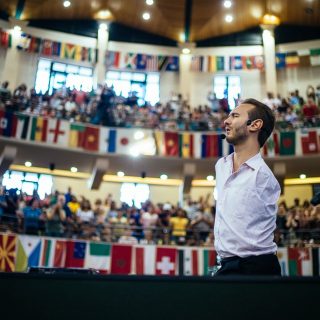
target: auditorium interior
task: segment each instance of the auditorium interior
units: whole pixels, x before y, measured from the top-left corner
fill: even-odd
[[[215,312],[227,319],[246,315],[242,305],[252,300],[252,315],[294,319],[315,314],[316,298],[319,293],[320,257],[320,0],[50,0],[13,0],[0,3],[0,278],[9,293],[1,292],[2,301],[10,301],[18,291],[25,298],[16,314],[20,320],[25,309],[31,314],[32,294],[40,301],[50,318],[85,317],[95,306],[98,318],[107,316],[103,307],[106,302],[112,318],[124,319],[131,312],[132,317],[162,319],[169,316],[158,304],[164,305],[172,319],[214,316]],[[271,108],[275,117],[275,129],[259,152],[281,186],[274,240],[277,245],[282,278],[214,279],[217,257],[214,245],[214,229],[217,198],[215,165],[219,159],[233,153],[233,148],[225,139],[225,121],[231,111],[247,98],[255,98]],[[265,315],[260,314],[270,296],[290,303],[296,299],[304,303],[304,310],[282,310],[280,305],[268,308]],[[70,306],[67,313],[53,309],[60,294]],[[71,295],[89,304],[81,306],[70,299]],[[38,295],[44,289],[54,303]],[[123,311],[122,293],[129,303]]]

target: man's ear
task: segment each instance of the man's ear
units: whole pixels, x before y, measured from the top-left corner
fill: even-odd
[[[261,130],[261,129],[263,126],[263,120],[261,119],[257,119],[253,121],[252,122],[249,128],[250,131],[255,132]]]

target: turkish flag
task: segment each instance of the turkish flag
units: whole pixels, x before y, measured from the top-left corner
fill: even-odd
[[[111,262],[111,274],[130,274],[131,272],[132,260],[132,246],[124,245],[112,245]]]
[[[159,247],[157,248],[156,257],[156,275],[175,275],[176,266],[176,262],[177,250],[174,248],[167,248]]]

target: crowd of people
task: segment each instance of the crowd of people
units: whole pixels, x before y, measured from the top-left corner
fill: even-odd
[[[155,203],[148,201],[142,204],[140,209],[122,203],[119,207],[110,193],[105,199],[98,199],[93,203],[83,196],[78,197],[72,193],[70,187],[66,193],[55,192],[41,200],[35,191],[33,197],[25,194],[17,194],[16,189],[5,190],[4,186],[0,190],[0,232],[11,232],[43,236],[58,237],[129,244],[143,244],[205,246],[214,246],[213,228],[215,219],[215,206],[209,204],[209,195],[194,201],[188,199],[184,205],[180,206],[169,203]],[[275,240],[279,246],[298,246],[320,244],[320,205],[314,207],[307,200],[301,205],[299,199],[295,199],[294,207],[288,208],[285,202],[280,202],[277,220],[277,229],[275,233]]]
[[[219,100],[211,91],[207,98],[208,104],[199,106],[194,108],[189,105],[188,101],[184,100],[181,94],[172,94],[171,100],[166,103],[157,103],[153,106],[147,102],[143,105],[138,105],[138,98],[133,91],[128,98],[117,96],[112,88],[106,86],[99,85],[97,89],[89,93],[79,90],[63,87],[55,91],[50,95],[46,93],[42,95],[37,93],[34,88],[29,90],[25,84],[21,84],[12,93],[9,89],[9,84],[6,80],[0,87],[0,107],[8,111],[19,112],[36,115],[59,118],[79,122],[84,122],[98,125],[120,127],[137,127],[167,130],[180,130],[203,131],[216,130],[223,127],[223,122],[226,118],[230,110],[227,96]],[[309,126],[320,126],[319,110],[320,106],[320,85],[316,88],[309,86],[304,99],[297,90],[290,93],[288,97],[283,97],[279,94],[275,97],[273,93],[268,93],[264,102],[275,112],[278,128]],[[234,98],[236,105],[241,101],[241,96]]]

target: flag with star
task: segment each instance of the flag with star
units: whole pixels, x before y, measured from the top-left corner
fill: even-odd
[[[309,248],[288,248],[289,271],[289,276],[312,276],[312,262],[311,249]]]
[[[47,133],[48,123],[48,119],[40,117],[33,117],[31,123],[31,125],[29,131],[29,138],[31,141],[46,142],[47,140]]]
[[[11,272],[15,271],[15,266],[16,246],[16,236],[12,235],[4,234],[0,234],[0,272]]]
[[[186,247],[184,248],[179,248],[178,251],[178,274],[181,276],[198,276],[203,274],[203,268],[201,265],[201,258],[200,251],[198,248]]]
[[[194,142],[193,139],[193,135],[194,134],[185,132],[183,133],[179,133],[179,156],[183,158],[193,158],[194,154],[193,149]]]
[[[11,112],[6,112],[2,110],[0,110],[0,135],[2,136],[9,137],[14,136],[15,131],[17,123],[17,119],[15,115]]]
[[[164,136],[165,142],[165,155],[168,156],[179,156],[179,137],[177,132],[165,132]]]
[[[92,151],[98,151],[99,149],[99,134],[100,136],[99,129],[100,131],[99,127],[86,126],[84,136],[83,147],[85,150]]]
[[[83,268],[84,266],[85,259],[86,247],[87,243],[82,241],[68,241],[67,243],[66,260],[65,267],[74,268]]]
[[[133,252],[132,246],[128,245],[122,245],[114,244],[113,246],[112,244],[111,255],[111,274],[120,274],[127,275],[131,273],[132,265],[132,250]]]

